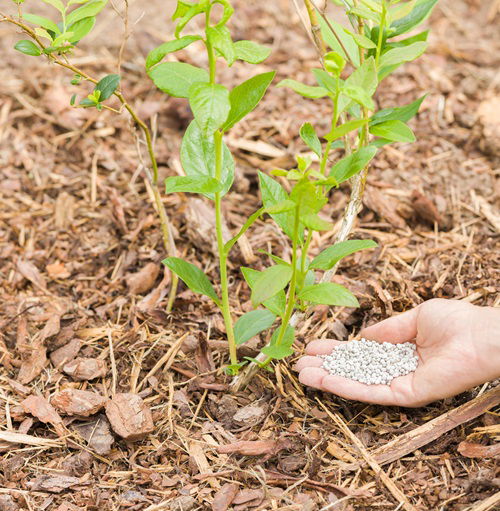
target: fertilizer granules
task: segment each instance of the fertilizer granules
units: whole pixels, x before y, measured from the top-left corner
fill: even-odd
[[[333,375],[337,375],[371,385],[376,384],[382,384],[389,385],[394,378],[406,375],[416,370],[418,363],[415,344],[409,342],[397,344],[385,342],[380,343],[362,338],[361,339],[343,343],[334,348],[331,354],[323,356],[323,368]]]

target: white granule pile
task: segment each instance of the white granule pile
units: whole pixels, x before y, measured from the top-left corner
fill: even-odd
[[[382,384],[389,385],[394,378],[406,375],[416,370],[418,363],[418,357],[415,344],[409,342],[396,344],[385,342],[380,343],[363,338],[343,343],[335,347],[330,355],[323,355],[323,368],[333,375],[337,375],[371,385],[376,384]]]

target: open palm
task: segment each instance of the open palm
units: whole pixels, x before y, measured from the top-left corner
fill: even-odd
[[[313,341],[306,348],[307,355],[301,358],[296,365],[300,380],[303,384],[336,394],[344,398],[379,404],[412,407],[420,406],[435,400],[455,395],[467,389],[495,378],[500,374],[500,310],[491,308],[481,308],[459,301],[436,299],[424,303],[414,309],[367,328],[360,332],[360,336],[374,341],[397,343],[412,341],[416,343],[419,363],[416,371],[405,376],[395,378],[390,385],[368,385],[336,375],[331,375],[321,367],[323,361],[318,355],[328,354],[342,341],[328,340]]]

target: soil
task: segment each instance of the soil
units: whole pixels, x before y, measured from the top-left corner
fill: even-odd
[[[427,92],[420,115],[412,122],[418,142],[385,149],[376,157],[354,236],[377,240],[379,249],[351,256],[341,267],[335,281],[346,284],[360,298],[358,310],[318,307],[310,321],[298,327],[297,353],[270,373],[262,371],[244,391],[232,396],[228,390],[229,378],[217,369],[228,360],[223,323],[215,306],[181,286],[173,314],[165,313],[169,281],[161,265],[165,253],[144,170],[148,158],[126,115],[69,108],[72,93],[84,97],[91,87],[70,85],[71,75],[38,59],[17,54],[11,47],[20,37],[11,26],[0,22],[0,324],[0,510],[160,510],[271,510],[499,509],[500,469],[498,465],[500,428],[498,397],[480,401],[498,382],[419,409],[388,408],[348,401],[301,387],[291,367],[308,341],[318,338],[353,339],[360,328],[435,297],[459,299],[479,305],[500,306],[500,217],[499,0],[441,0],[430,21],[430,50],[383,82],[377,101],[382,107],[406,104]],[[236,156],[237,176],[233,191],[227,195],[224,211],[229,231],[234,232],[259,205],[256,171],[291,166],[296,152],[307,152],[297,135],[303,121],[327,130],[327,103],[310,101],[273,86],[257,110],[229,134],[228,143]],[[178,173],[181,134],[191,116],[185,101],[164,97],[144,75],[145,54],[171,34],[164,2],[130,2],[130,33],[124,53],[122,89],[143,118],[154,125],[161,178]],[[221,80],[232,86],[254,73],[278,69],[277,79],[288,77],[312,83],[309,69],[318,65],[316,54],[290,1],[263,2],[235,0],[236,14],[231,26],[235,39],[251,39],[273,47],[271,59],[258,66],[235,64],[231,70],[220,69]],[[163,197],[175,229],[179,253],[216,278],[213,229],[188,223],[192,217],[204,220],[205,203],[181,194]],[[288,258],[287,242],[270,220],[258,223],[233,253],[230,273],[232,307],[238,313],[250,310],[249,292],[237,268],[245,264],[260,269],[269,250]],[[100,16],[95,30],[71,60],[97,77],[115,71],[123,33],[122,23],[110,5]],[[473,401],[475,413],[387,464],[374,455],[389,442],[440,417],[445,421]],[[114,412],[96,412],[92,394],[79,405],[95,414],[88,417],[60,414],[48,402],[53,395],[65,389],[79,389],[114,398]],[[347,184],[333,194],[327,212],[337,222],[349,195]],[[189,48],[180,54],[185,61],[203,65],[203,55]],[[334,237],[330,233],[314,238],[313,251],[326,247]],[[242,355],[255,355],[262,338],[242,349]],[[71,392],[60,403],[64,410]]]

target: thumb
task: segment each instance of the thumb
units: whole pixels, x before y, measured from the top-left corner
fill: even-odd
[[[399,315],[394,316],[376,324],[363,329],[359,335],[367,339],[382,342],[398,343],[410,341],[416,338],[417,332],[417,319],[419,311],[419,306]]]

